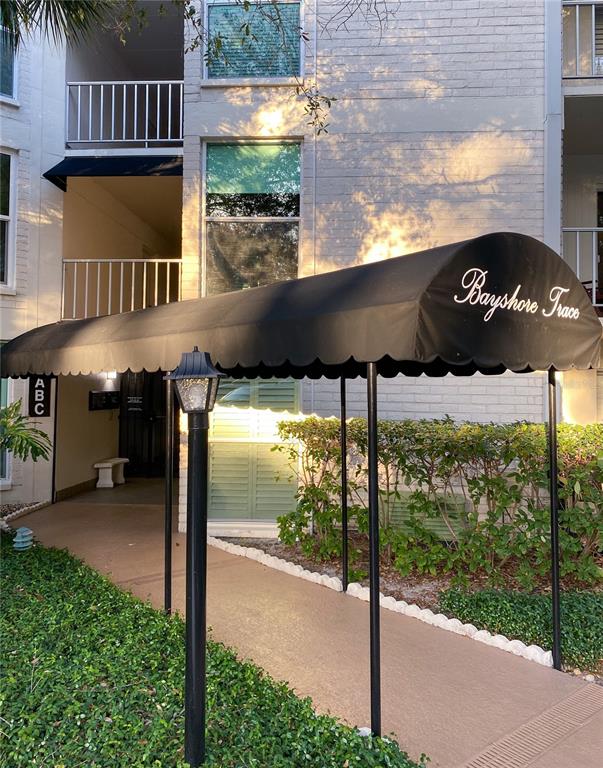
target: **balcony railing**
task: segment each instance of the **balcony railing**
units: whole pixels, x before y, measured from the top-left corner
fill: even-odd
[[[177,146],[182,144],[183,108],[183,81],[88,81],[67,83],[66,104],[66,146],[72,148],[145,147],[143,148]]]
[[[63,260],[62,319],[77,319],[136,310],[180,300],[182,291],[182,262],[175,259],[113,259],[109,260],[91,259]]]
[[[572,268],[590,296],[594,306],[603,308],[603,227],[601,228],[563,228],[563,258]]]
[[[588,2],[563,2],[563,78],[584,78],[603,77],[603,2]]]

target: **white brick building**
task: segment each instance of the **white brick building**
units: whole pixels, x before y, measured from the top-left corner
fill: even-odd
[[[230,64],[205,63],[202,46],[184,54],[187,31],[174,11],[167,19],[151,15],[148,28],[121,47],[107,36],[85,49],[63,53],[32,43],[19,54],[19,105],[2,102],[3,145],[16,152],[16,294],[2,294],[2,339],[55,319],[118,311],[386,258],[495,231],[512,230],[540,238],[567,258],[597,305],[603,306],[603,3],[508,0],[431,0],[381,4],[389,11],[382,24],[359,13],[341,27],[336,16],[343,3],[318,0],[280,4],[284,29],[303,28],[306,40],[290,34],[288,50],[278,48],[265,21],[255,49],[229,42],[228,31],[239,27],[241,10],[223,1],[198,5],[207,29],[223,33]],[[134,472],[156,474],[161,466],[161,386],[148,380],[73,377],[59,381],[55,483],[36,484],[14,465],[6,498],[39,499],[56,491],[59,497],[91,485],[94,460],[131,451]],[[211,513],[216,521],[256,520],[258,528],[291,501],[291,489],[274,485],[274,426],[285,410],[337,414],[337,382],[306,382],[269,388],[228,384],[213,427]],[[544,414],[544,378],[538,374],[522,376],[390,380],[380,385],[380,415],[385,418],[453,416],[458,419],[542,421]],[[563,376],[563,415],[585,422],[603,418],[603,381],[593,372]],[[328,133],[316,135],[293,88],[300,82],[336,99],[328,115]],[[88,391],[122,386],[121,418],[113,411],[86,411]],[[364,384],[349,381],[349,415],[364,414]],[[64,193],[40,176],[65,157],[71,164],[63,174]],[[21,125],[20,138],[6,139],[8,122]],[[130,406],[138,396],[145,402],[142,412]],[[277,500],[266,514],[268,492]],[[44,67],[30,61],[46,55]],[[31,112],[26,95],[38,103]]]

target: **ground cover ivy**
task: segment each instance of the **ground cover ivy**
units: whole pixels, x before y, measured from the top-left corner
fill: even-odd
[[[487,590],[471,592],[452,589],[440,593],[440,608],[443,613],[457,618],[464,623],[471,623],[480,629],[485,629],[494,634],[501,634],[510,639],[518,639],[527,644],[536,644],[544,648],[551,648],[552,625],[551,595],[531,594],[500,590]],[[603,671],[603,593],[576,591],[563,593],[561,599],[562,654],[564,666]]]
[[[183,709],[184,641],[183,622],[177,617],[169,618],[125,592],[65,552],[36,546],[27,552],[13,552],[9,536],[1,534],[2,613],[0,619],[2,650],[0,701],[0,764],[17,768],[36,766],[48,768],[183,768]],[[389,766],[396,768],[417,768],[392,740],[364,738],[332,717],[315,715],[309,699],[298,699],[285,684],[274,681],[251,663],[238,661],[231,650],[211,641],[208,654],[208,765],[223,768],[294,768],[301,765],[310,768]]]

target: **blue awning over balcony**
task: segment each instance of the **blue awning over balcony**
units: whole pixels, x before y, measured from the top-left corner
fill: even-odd
[[[67,184],[67,178],[71,176],[90,177],[147,176],[182,176],[182,155],[124,155],[122,156],[99,156],[67,157],[42,175],[62,190],[66,192]]]

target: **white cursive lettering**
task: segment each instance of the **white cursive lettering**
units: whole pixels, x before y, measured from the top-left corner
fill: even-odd
[[[488,308],[483,317],[484,322],[488,322],[497,310],[501,309],[532,314],[536,314],[539,308],[538,302],[530,298],[520,298],[521,283],[517,285],[511,294],[506,293],[502,295],[488,292],[485,288],[488,271],[477,268],[471,268],[465,272],[460,282],[466,292],[464,296],[454,295],[454,302],[461,304],[479,305]],[[560,286],[555,286],[550,290],[549,299],[552,305],[548,310],[542,309],[543,316],[548,317],[555,316],[566,319],[578,319],[580,315],[579,308],[566,306],[561,303],[562,296],[570,291]]]

